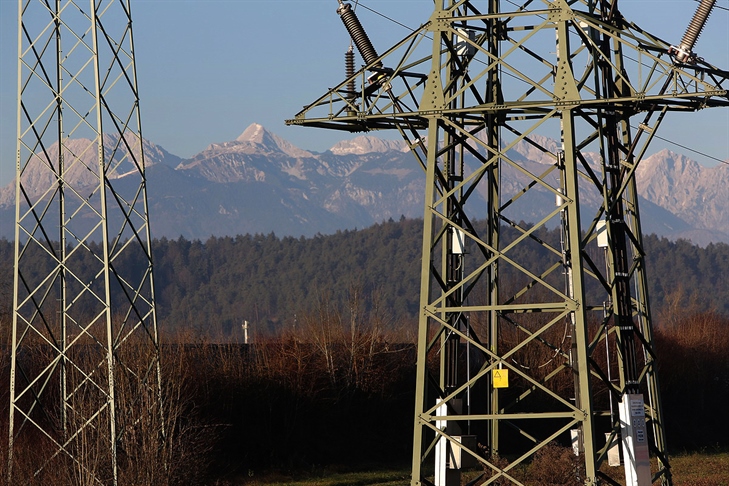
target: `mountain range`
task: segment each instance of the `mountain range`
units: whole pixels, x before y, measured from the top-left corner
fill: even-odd
[[[235,140],[211,145],[191,158],[183,159],[146,140],[144,144],[151,225],[154,237],[201,239],[216,236],[273,232],[279,236],[309,236],[368,226],[392,218],[423,216],[424,172],[404,142],[384,140],[369,136],[361,136],[340,142],[323,153],[311,152],[297,147],[257,124],[252,124]],[[684,238],[702,246],[714,242],[729,242],[729,213],[725,210],[729,195],[729,165],[721,164],[712,168],[705,167],[683,155],[664,150],[643,160],[636,171],[643,231],[674,239]],[[528,143],[519,143],[510,151],[510,157],[534,175],[544,172],[554,161]],[[509,216],[517,220],[534,221],[542,215],[545,207],[554,207],[554,196],[545,191],[526,202],[516,201]],[[15,184],[0,189],[0,237],[13,238]],[[39,165],[29,166],[24,175],[24,186],[33,198],[47,185],[49,175]],[[502,172],[502,198],[518,192],[524,183],[518,171]],[[78,167],[93,167],[94,150],[86,150],[90,140],[76,140],[73,151],[89,159]],[[471,207],[472,214],[486,214],[486,200],[477,194]],[[88,170],[69,174],[80,188],[91,180]],[[124,168],[120,166],[109,177],[124,184]],[[600,194],[585,191],[586,204],[597,204]],[[540,138],[539,145],[556,147],[556,141]],[[52,159],[58,153],[56,146],[48,150]],[[587,154],[588,160],[597,161],[597,154]],[[104,144],[113,145],[114,140],[108,139]]]

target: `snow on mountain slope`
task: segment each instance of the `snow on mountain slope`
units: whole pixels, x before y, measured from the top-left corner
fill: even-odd
[[[184,160],[145,140],[144,147],[146,159],[152,228],[157,236],[203,238],[213,235],[231,235],[248,232],[300,236],[366,226],[391,218],[423,216],[424,171],[403,142],[360,136],[340,142],[324,153],[311,152],[297,147],[257,124],[252,124],[235,140],[213,144],[191,158]],[[642,161],[636,173],[644,230],[673,238],[689,238],[700,244],[716,241],[729,242],[729,165],[706,168],[682,155],[662,151]],[[520,166],[518,170],[505,164],[501,174],[501,196],[504,202],[514,198],[505,216],[516,220],[535,221],[554,211],[554,194],[538,188],[531,199],[519,195],[532,176],[556,185],[557,172],[553,165],[559,142],[534,135],[536,145],[521,141],[509,151],[509,159]],[[94,183],[95,151],[89,140],[74,140],[67,144],[66,160],[77,160],[69,171],[69,180],[78,187]],[[34,198],[53,187],[55,176],[40,161],[28,168],[24,176],[27,189]],[[0,190],[1,235],[11,237],[15,188],[12,184]],[[585,202],[583,216],[588,219],[601,198],[592,185],[580,189]],[[486,194],[476,193],[468,201],[473,214],[487,214]],[[109,155],[118,147],[119,160],[123,159],[123,145],[110,138],[105,141],[105,149]],[[599,155],[586,152],[585,157],[590,165],[598,167]],[[109,177],[120,179],[126,169],[123,162]],[[49,160],[57,159],[57,146],[48,150]],[[535,145],[546,147],[546,153]]]

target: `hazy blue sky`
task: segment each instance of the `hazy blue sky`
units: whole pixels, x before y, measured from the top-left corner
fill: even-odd
[[[342,138],[351,138],[343,133],[318,129],[284,126],[284,120],[343,79],[343,54],[350,41],[336,13],[337,0],[133,0],[132,5],[144,136],[176,155],[189,158],[211,143],[233,140],[250,124],[257,122],[303,149],[324,151]],[[0,0],[0,184],[5,185],[13,178],[15,169],[17,49],[17,0]],[[713,109],[690,115],[672,114],[662,126],[659,135],[723,160],[729,159],[729,109]],[[625,16],[653,34],[675,43],[679,42],[697,5],[693,0],[622,0],[621,8]],[[704,59],[729,70],[729,0],[718,0],[717,5],[695,49]],[[432,0],[365,0],[360,3],[414,28],[427,20],[432,10]],[[376,48],[381,52],[409,33],[407,29],[359,7],[357,12]],[[652,153],[666,147],[686,154],[706,165],[716,165],[715,161],[657,140],[652,146]]]

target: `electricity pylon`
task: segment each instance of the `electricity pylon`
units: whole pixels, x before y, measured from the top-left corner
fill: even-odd
[[[347,4],[340,3],[339,13],[366,65],[298,113],[288,124],[352,131],[398,130],[426,172],[412,485],[460,485],[459,471],[471,463],[484,470],[479,484],[523,484],[517,470],[553,440],[572,441],[585,472],[578,473],[584,484],[616,483],[600,470],[621,439],[629,484],[671,484],[658,384],[635,172],[668,111],[690,112],[707,107],[727,105],[727,74],[689,54],[692,46],[675,48],[621,17],[617,1],[529,1],[521,2],[438,0],[430,19],[380,56]],[[648,448],[657,459],[646,480],[646,473]],[[546,239],[547,229],[559,228],[559,242]],[[541,255],[537,263],[527,253]]]
[[[64,480],[73,484],[117,484],[122,461],[133,469],[138,449],[146,440],[154,443],[163,432],[160,395],[159,356],[143,150],[130,4],[128,0],[94,0],[83,5],[72,1],[19,0],[18,124],[14,288],[10,397],[8,477],[11,484],[54,484]],[[146,453],[159,452],[156,446]]]

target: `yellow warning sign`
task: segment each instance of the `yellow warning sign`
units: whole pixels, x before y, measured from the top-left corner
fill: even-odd
[[[492,380],[494,388],[506,388],[509,386],[508,379],[508,369],[492,369]]]

